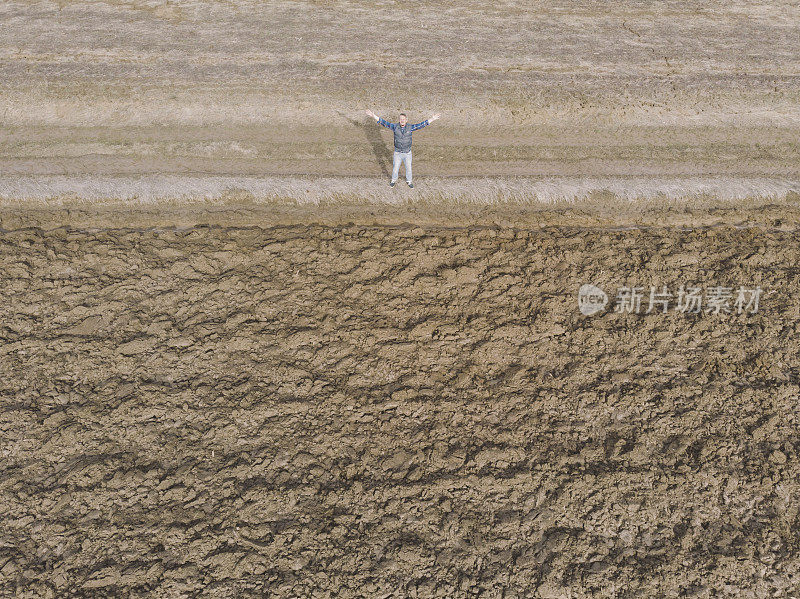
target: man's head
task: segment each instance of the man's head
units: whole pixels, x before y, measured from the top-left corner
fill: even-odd
[[[407,117],[405,113],[401,113],[399,117],[399,122],[400,126],[405,126],[407,122]]]

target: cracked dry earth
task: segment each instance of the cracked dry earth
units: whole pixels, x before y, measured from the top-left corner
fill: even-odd
[[[798,242],[797,233],[736,228],[611,230],[552,227],[537,229],[295,225],[270,227],[19,229],[2,231],[0,482],[0,596],[12,597],[792,597],[800,586],[798,450]],[[609,289],[619,285],[760,285],[765,291],[758,312],[750,314],[618,314],[611,309],[589,318],[577,311],[576,289],[586,281]]]

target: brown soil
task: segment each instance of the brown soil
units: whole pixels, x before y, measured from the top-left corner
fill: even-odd
[[[2,437],[0,594],[11,597],[569,597],[716,596],[789,597],[800,585],[798,450],[798,233],[753,227],[614,229],[577,227],[564,217],[563,224],[535,228],[340,224],[212,225],[199,219],[193,226],[10,227],[7,220],[0,241],[2,269]],[[766,291],[755,314],[617,314],[612,309],[588,318],[577,311],[576,288],[587,282],[611,289],[619,285],[759,285]]]

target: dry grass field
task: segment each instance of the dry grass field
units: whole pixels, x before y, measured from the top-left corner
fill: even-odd
[[[367,107],[393,120],[404,109],[413,123],[440,111],[444,117],[415,137],[417,177],[430,177],[673,177],[690,185],[693,178],[771,178],[788,180],[797,188],[800,122],[800,7],[794,2],[555,2],[381,2],[109,1],[5,2],[0,6],[0,125],[0,197],[20,194],[18,187],[4,188],[17,175],[105,176],[134,177],[149,174],[253,176],[310,175],[385,178],[391,157],[390,135],[364,116]],[[68,182],[53,190],[69,192]]]

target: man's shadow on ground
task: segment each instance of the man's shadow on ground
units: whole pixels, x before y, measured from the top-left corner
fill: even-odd
[[[389,166],[392,162],[392,153],[383,140],[378,124],[372,119],[366,116],[361,121],[351,118],[337,110],[337,114],[348,121],[352,125],[362,130],[382,171],[387,178],[390,176]]]

